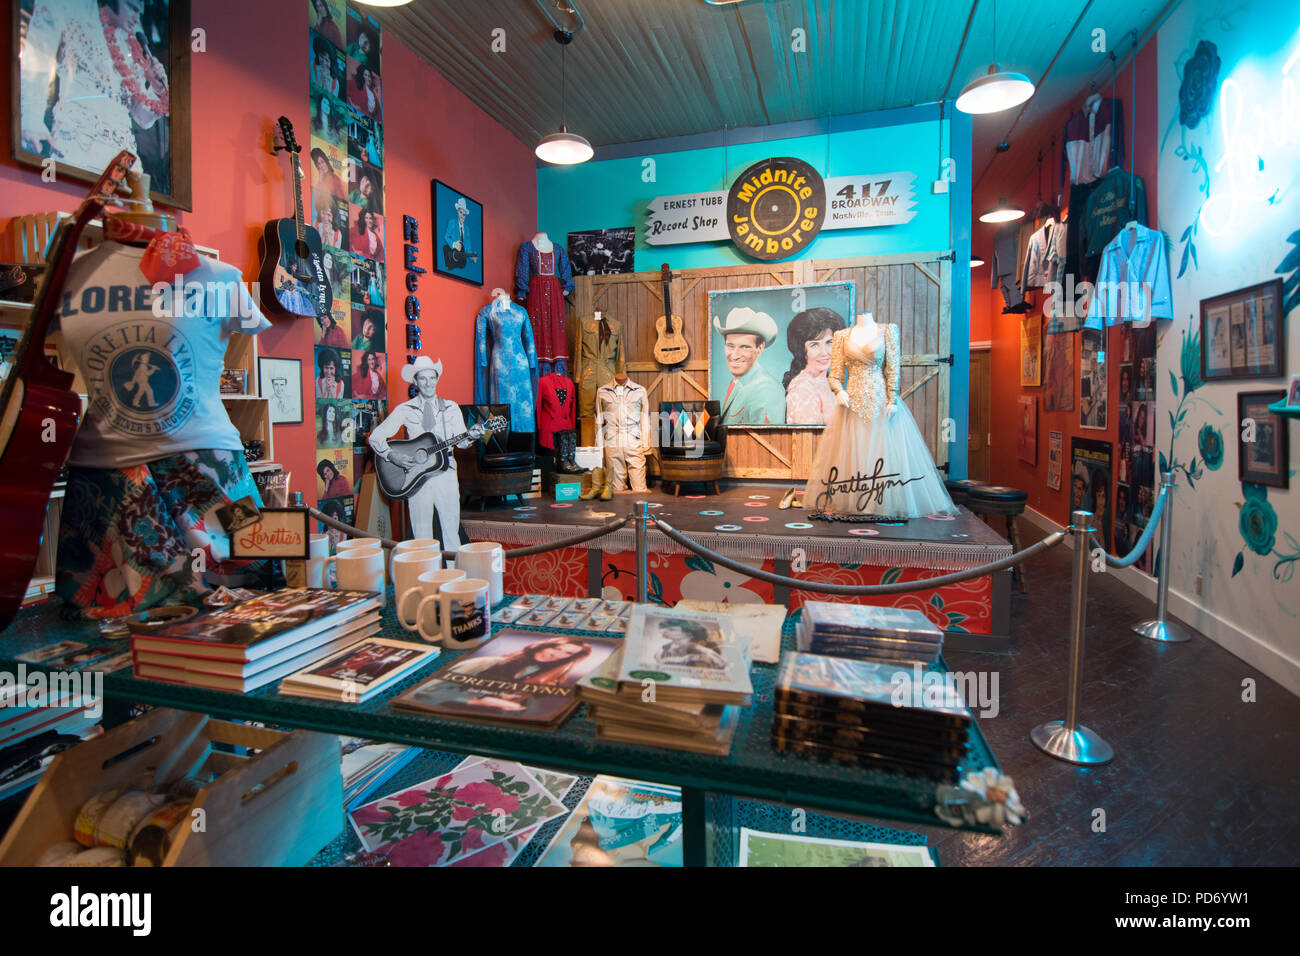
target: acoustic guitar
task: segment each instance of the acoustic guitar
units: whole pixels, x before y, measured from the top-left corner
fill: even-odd
[[[673,313],[670,292],[672,274],[668,264],[664,263],[661,269],[664,314],[657,318],[655,324],[657,339],[653,349],[654,358],[661,365],[669,366],[682,363],[688,358],[689,346],[682,333],[683,322],[681,318]]]
[[[265,309],[276,314],[298,317],[323,317],[332,307],[333,291],[323,265],[323,242],[317,230],[305,223],[302,194],[302,171],[299,160],[301,147],[296,141],[292,123],[282,115],[277,122],[284,145],[275,148],[289,153],[294,184],[295,210],[293,219],[283,218],[268,221],[258,242],[260,299]]]
[[[388,443],[390,454],[397,453],[413,457],[413,462],[408,468],[377,455],[375,459],[376,476],[381,489],[389,499],[410,497],[431,475],[445,471],[450,464],[451,449],[465,439],[479,437],[470,430],[451,438],[440,440],[430,432],[405,440],[393,440]],[[499,432],[508,429],[508,420],[500,416],[494,416],[481,423],[482,432]]]
[[[29,322],[13,352],[10,371],[0,390],[0,407],[5,411],[0,422],[0,527],[5,528],[0,545],[0,630],[11,622],[25,596],[39,552],[49,498],[59,472],[67,459],[80,420],[81,398],[72,390],[73,374],[53,367],[44,356],[47,330],[60,301],[79,238],[87,223],[97,216],[118,191],[137,157],[125,150],[116,157],[71,218],[62,220],[55,234]]]
[[[478,262],[478,253],[466,253],[461,249],[457,249],[452,246],[444,244],[443,249],[444,262],[447,269],[455,269],[464,268],[468,262]]]

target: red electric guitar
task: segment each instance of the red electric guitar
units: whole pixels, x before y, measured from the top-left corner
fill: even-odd
[[[125,150],[112,162],[73,216],[58,224],[42,281],[34,301],[30,321],[14,351],[11,369],[0,393],[0,526],[5,530],[0,539],[0,630],[11,622],[25,596],[39,552],[49,497],[59,471],[68,457],[80,418],[81,400],[71,387],[75,376],[51,365],[44,356],[46,332],[58,306],[81,231],[115,197],[136,157]]]

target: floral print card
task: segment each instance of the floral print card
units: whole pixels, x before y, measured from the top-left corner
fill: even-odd
[[[366,851],[385,853],[394,866],[432,866],[455,865],[457,861],[569,812],[529,771],[511,762],[490,759],[457,769],[360,807],[348,815]]]
[[[453,867],[508,867],[537,834],[543,825],[539,824],[528,829],[517,833],[500,842],[461,857],[447,865]],[[536,778],[548,792],[558,800],[562,800],[576,782],[578,776],[528,767],[521,767]],[[481,762],[487,758],[469,757],[454,769],[457,770]]]

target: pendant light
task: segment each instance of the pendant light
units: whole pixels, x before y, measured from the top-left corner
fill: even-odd
[[[408,4],[413,0],[356,0],[356,2],[364,5],[378,7],[396,7]]]
[[[1028,100],[1035,92],[1034,84],[1024,74],[1002,70],[996,60],[996,0],[993,2],[993,48],[994,60],[985,76],[980,77],[965,86],[955,103],[957,110],[972,114],[985,114],[999,112],[1016,106]]]
[[[1004,196],[999,201],[998,205],[986,211],[979,216],[979,221],[987,223],[1003,223],[1020,219],[1024,217],[1025,211],[1016,204],[1009,203]],[[1004,154],[1009,150],[1010,144],[1004,141],[998,144],[997,149],[998,154]],[[1002,167],[1001,184],[1005,191],[1005,160]]]
[[[985,265],[985,260],[981,258],[974,257],[970,260],[969,267],[973,269]]]
[[[555,41],[561,45],[562,53],[562,122],[560,131],[543,137],[535,149],[535,154],[543,161],[559,165],[571,165],[586,162],[592,158],[594,151],[588,140],[578,134],[568,131],[565,121],[566,91],[565,49],[573,39],[573,34],[563,30],[556,30],[554,35]]]

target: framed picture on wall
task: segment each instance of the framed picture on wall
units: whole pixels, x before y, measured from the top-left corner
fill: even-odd
[[[269,400],[270,421],[272,425],[301,423],[303,419],[301,359],[259,357],[259,394]]]
[[[1107,367],[1105,361],[1104,339],[1102,331],[1085,329],[1080,332],[1080,357],[1079,402],[1080,427],[1086,429],[1105,430],[1107,426]]]
[[[1035,387],[1041,385],[1042,347],[1041,316],[1035,315],[1025,315],[1021,321],[1021,386]]]
[[[836,402],[828,381],[833,334],[854,322],[855,283],[837,282],[709,291],[709,398],[718,401],[726,425],[779,425],[824,427]]]
[[[435,178],[432,182],[432,206],[435,241],[434,265],[437,273],[479,286],[483,285],[483,205]]]
[[[1044,334],[1043,345],[1044,376],[1043,411],[1071,411],[1074,407],[1074,334],[1070,333]]]
[[[57,178],[95,182],[120,150],[129,150],[139,158],[136,169],[150,175],[152,199],[173,207],[192,210],[190,118],[190,0],[105,3],[64,3],[47,0],[17,0],[12,4],[11,145],[15,161],[45,169],[52,159]]]
[[[1020,396],[1019,401],[1018,436],[1017,441],[1019,459],[1031,465],[1037,465],[1037,396]]]
[[[1270,411],[1268,406],[1285,398],[1286,391],[1242,392],[1237,395],[1238,421],[1243,423],[1238,436],[1239,481],[1285,488],[1289,487],[1289,463],[1288,422],[1280,416]]]
[[[1282,376],[1285,363],[1285,338],[1282,332],[1282,278],[1269,281],[1201,301],[1201,369],[1204,380],[1228,379],[1272,378]]]

